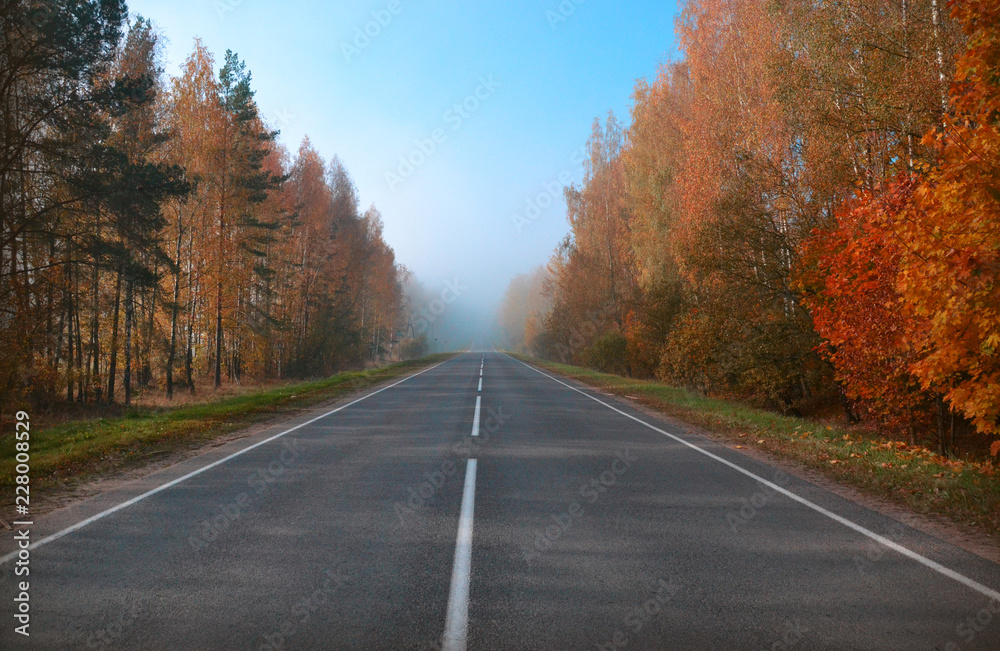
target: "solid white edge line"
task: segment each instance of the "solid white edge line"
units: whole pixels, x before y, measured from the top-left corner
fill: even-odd
[[[735,464],[677,436],[648,423],[601,400],[581,390],[508,355],[511,359],[544,376],[640,424],[645,426],[737,471],[807,507],[943,575],[956,581],[977,592],[994,600],[1000,601],[1000,592],[984,585],[892,541],[868,529],[822,507]]]
[[[225,457],[168,482],[85,519],[58,532],[41,539],[30,545],[27,549],[32,550],[59,539],[94,522],[125,508],[220,465],[256,448],[271,442],[299,429],[340,411],[440,366],[452,360],[446,360],[435,365],[408,376],[400,380],[309,420],[233,453]],[[0,566],[17,557],[19,550],[7,554],[0,558]]]
[[[473,424],[472,429],[472,436],[476,437],[479,436],[480,422],[481,400],[481,396],[477,396],[476,400],[476,404]]]
[[[458,529],[442,647],[442,651],[465,651],[467,642],[469,593],[471,573],[471,557],[473,536],[477,459],[468,459]]]

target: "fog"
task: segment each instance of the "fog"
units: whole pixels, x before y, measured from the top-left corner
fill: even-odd
[[[594,119],[612,110],[626,120],[635,80],[656,75],[657,64],[673,53],[673,3],[543,2],[441,2],[430,5],[405,2],[285,2],[269,8],[249,0],[175,0],[171,2],[134,0],[130,10],[151,19],[165,38],[164,69],[173,76],[191,51],[194,37],[200,37],[219,61],[228,48],[247,61],[261,113],[281,134],[278,140],[294,154],[306,134],[324,157],[339,156],[353,177],[363,208],[374,203],[385,219],[385,239],[433,297],[453,285],[456,296],[434,320],[428,332],[440,350],[460,348],[493,327],[496,309],[510,278],[544,263],[568,231],[561,188],[582,179],[583,149]]]

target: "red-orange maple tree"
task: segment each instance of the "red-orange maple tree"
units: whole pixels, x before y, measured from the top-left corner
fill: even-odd
[[[912,343],[921,356],[912,368],[925,387],[941,386],[951,407],[971,420],[981,433],[1000,435],[1000,218],[1000,6],[993,0],[965,0],[952,3],[952,16],[964,26],[969,46],[959,60],[944,127],[928,133],[923,142],[937,151],[938,159],[914,193],[912,205],[899,229],[909,253],[902,268],[898,288],[914,318],[929,320],[928,328],[919,332]],[[992,445],[993,454],[1000,452],[1000,440]]]
[[[801,283],[806,291],[805,301],[811,312],[816,330],[825,339],[820,351],[835,365],[837,378],[847,395],[856,405],[896,431],[911,430],[932,418],[932,402],[911,370],[915,357],[908,342],[921,325],[920,318],[912,314],[904,315],[896,285],[905,252],[894,230],[901,212],[907,208],[914,186],[912,179],[901,177],[875,192],[861,194],[838,213],[835,229],[817,232],[804,249]]]

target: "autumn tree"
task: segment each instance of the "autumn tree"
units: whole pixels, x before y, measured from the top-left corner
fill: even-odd
[[[953,16],[961,24],[969,41],[965,53],[959,58],[950,96],[950,109],[941,126],[930,131],[922,141],[935,155],[914,192],[912,206],[900,224],[900,236],[907,250],[898,287],[912,317],[928,323],[913,335],[913,347],[920,358],[911,366],[926,390],[941,389],[951,407],[972,421],[981,433],[994,436],[1000,434],[1000,289],[1000,85],[1000,6],[984,0],[970,0],[951,4]],[[993,444],[993,454],[1000,452],[999,442]]]
[[[94,169],[105,153],[103,142],[110,132],[107,117],[116,104],[116,86],[107,83],[128,14],[124,2],[32,2],[26,1],[4,2],[0,8],[0,218],[0,290],[4,315],[0,329],[0,342],[4,349],[3,376],[0,380],[0,404],[21,393],[51,399],[57,376],[65,376],[68,399],[74,399],[74,383],[83,366],[81,322],[83,270],[98,265],[88,241],[96,236],[95,206],[107,189]]]
[[[170,198],[186,195],[189,189],[180,166],[159,162],[159,151],[168,136],[157,113],[156,96],[159,85],[159,71],[156,66],[156,39],[149,22],[139,18],[129,31],[116,67],[116,97],[120,99],[112,116],[112,132],[99,173],[108,185],[102,205],[110,216],[110,239],[107,255],[110,264],[124,284],[124,363],[123,384],[125,405],[132,403],[133,341],[136,324],[136,291],[148,290],[148,308],[150,323],[154,317],[159,278],[158,270],[168,259],[162,245],[162,231],[166,223],[160,207]],[[114,399],[114,362],[109,377],[108,399]],[[145,338],[151,346],[151,327]],[[116,293],[116,306],[121,299]],[[113,344],[112,355],[117,353]]]
[[[612,332],[620,336],[626,318],[637,295],[636,272],[629,243],[630,217],[626,201],[623,152],[626,145],[626,135],[622,125],[612,113],[603,123],[595,120],[588,143],[583,186],[566,188],[565,195],[570,232],[549,263],[551,308],[545,318],[545,335],[536,343],[549,354],[567,362],[580,361],[585,351],[600,336]]]
[[[676,25],[682,58],[662,67],[655,80],[637,83],[629,127],[610,122],[593,132],[584,185],[566,189],[570,234],[550,260],[552,307],[538,340],[549,355],[572,362],[596,358],[587,352],[600,340],[601,355],[624,355],[628,373],[649,374],[714,393],[736,394],[788,410],[813,402],[841,399],[851,413],[848,397],[865,402],[835,358],[817,353],[822,337],[840,327],[864,331],[863,322],[838,324],[835,302],[850,294],[845,284],[840,298],[828,295],[830,314],[820,333],[802,299],[819,309],[817,285],[795,283],[798,276],[821,278],[835,268],[853,279],[863,276],[844,238],[866,231],[862,224],[874,215],[890,178],[919,173],[939,157],[932,143],[919,136],[943,120],[943,93],[954,70],[952,58],[967,38],[934,0],[850,0],[840,3],[749,0],[688,0]],[[901,409],[918,373],[907,365],[914,351],[866,361],[858,348],[856,364],[895,364],[906,390],[885,403]],[[842,258],[823,258],[810,243],[817,229],[846,252]],[[887,256],[882,280],[890,292],[894,270],[909,270],[908,258]],[[918,401],[941,394],[929,385],[915,389]],[[865,332],[876,339],[884,335],[873,322]],[[871,403],[864,408],[871,414],[892,412]],[[902,218],[910,213],[898,205],[889,214]],[[845,345],[840,355],[846,360],[852,354]]]
[[[309,167],[309,154],[294,162],[258,114],[247,67],[230,52],[217,72],[212,55],[199,41],[176,79],[163,83],[155,28],[139,17],[129,26],[123,2],[6,3],[0,9],[0,119],[3,128],[0,179],[2,249],[0,279],[5,315],[0,321],[0,341],[6,352],[0,380],[0,402],[28,399],[48,406],[61,393],[67,401],[112,402],[122,391],[127,405],[141,392],[161,387],[173,396],[179,370],[191,392],[201,376],[233,381],[325,373],[379,361],[392,354],[403,313],[401,281],[405,274],[383,236],[381,215],[373,208],[359,215],[356,191],[344,166],[314,156],[315,182],[284,183],[291,173]],[[329,310],[311,320],[317,305]],[[314,363],[308,367],[294,365],[305,358]],[[306,320],[308,334],[295,335]],[[319,338],[331,344],[309,348]]]
[[[269,192],[284,180],[273,176],[262,166],[277,132],[268,130],[260,120],[251,85],[251,74],[233,51],[227,50],[224,64],[219,73],[218,94],[219,108],[214,166],[217,191],[217,210],[215,266],[215,331],[214,380],[216,388],[222,383],[224,324],[224,301],[228,297],[230,310],[236,302],[237,322],[242,305],[237,274],[232,273],[231,263],[237,260],[241,252],[254,253],[247,245],[246,238],[252,237],[256,225],[252,212],[255,205],[264,202]],[[229,376],[239,380],[241,365],[238,341],[234,341],[230,347]],[[247,269],[244,264],[236,269]]]
[[[550,297],[546,291],[546,285],[550,280],[548,267],[540,266],[528,273],[519,275],[512,279],[502,299],[499,309],[498,317],[501,328],[503,344],[513,350],[524,353],[534,352],[545,321],[551,308]]]
[[[911,369],[918,356],[911,346],[912,337],[926,326],[923,320],[907,314],[904,300],[897,291],[901,265],[908,254],[897,234],[899,220],[909,204],[915,184],[909,176],[904,175],[885,186],[859,195],[837,214],[837,228],[818,232],[804,247],[801,281],[817,332],[824,338],[820,350],[835,365],[837,378],[856,407],[893,431],[909,435],[911,442],[918,435],[933,429],[936,405],[934,394],[923,389]],[[943,453],[947,442],[940,436],[939,444]]]

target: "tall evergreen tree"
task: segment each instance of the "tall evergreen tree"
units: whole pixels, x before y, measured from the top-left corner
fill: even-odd
[[[232,294],[236,288],[226,285],[228,263],[233,259],[233,244],[242,233],[232,232],[238,227],[246,227],[254,223],[251,209],[266,199],[269,191],[279,186],[283,180],[264,168],[263,163],[278,132],[267,129],[260,120],[251,85],[251,75],[244,64],[232,50],[227,50],[223,67],[220,71],[218,91],[222,117],[217,165],[218,175],[218,199],[216,304],[214,378],[216,388],[221,386],[224,330],[223,318],[226,289]],[[238,364],[233,364],[232,371],[238,375]],[[237,347],[233,346],[233,352],[238,353]]]

